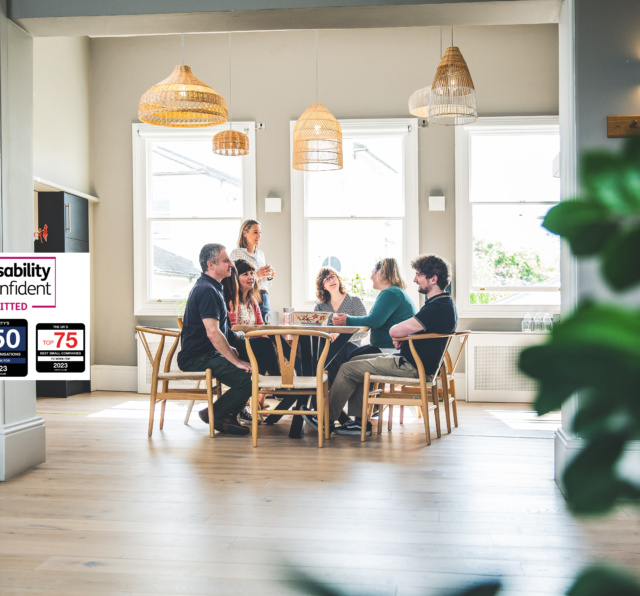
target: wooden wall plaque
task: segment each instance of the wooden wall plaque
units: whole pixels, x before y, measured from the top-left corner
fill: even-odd
[[[623,116],[607,116],[607,138],[617,138],[640,137],[640,115],[628,115]]]

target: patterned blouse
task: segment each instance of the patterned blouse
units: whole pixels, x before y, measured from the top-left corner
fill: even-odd
[[[328,302],[317,302],[314,308],[314,311],[319,312],[342,313],[346,314],[349,316],[366,316],[367,312],[364,304],[360,298],[354,295],[347,293],[342,303],[336,312],[334,311],[330,301]],[[362,333],[357,333],[352,335],[350,342],[356,343],[359,345],[361,340],[368,335],[366,331]],[[332,317],[329,317],[328,323],[329,327],[333,325]]]
[[[240,248],[238,247],[233,249],[229,256],[232,261],[242,260],[246,261],[255,267],[256,271],[266,265],[266,262],[264,254],[260,249],[256,248],[254,254],[249,253],[246,248]],[[268,289],[272,284],[272,280],[270,280],[266,277],[263,277],[257,280],[258,288],[262,291],[268,291]]]

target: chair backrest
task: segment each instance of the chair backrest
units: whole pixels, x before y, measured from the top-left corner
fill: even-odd
[[[469,330],[464,330],[462,331],[457,331],[455,334],[456,337],[462,338],[461,346],[456,358],[454,363],[448,351],[446,353],[446,365],[448,374],[453,375],[458,363],[469,336],[473,332]]]
[[[180,331],[151,327],[136,326],[135,328],[138,333],[146,353],[153,368],[153,378],[158,374],[166,337],[171,337],[175,338],[166,359],[165,363],[164,372],[169,372],[173,356],[178,346],[180,335]],[[151,353],[145,334],[161,335],[159,346],[154,357]]]
[[[415,341],[434,339],[441,339],[446,338],[446,344],[443,351],[433,379],[434,382],[441,369],[444,359],[447,354],[449,345],[455,333],[450,334],[426,334],[414,335],[401,338],[393,338],[397,341],[408,341],[413,356],[418,370],[421,382],[427,383],[426,379],[426,375],[423,364],[419,356],[414,344]]]
[[[276,350],[278,357],[282,379],[281,388],[294,388],[294,373],[299,337],[304,336],[316,337],[320,339],[324,339],[324,347],[318,361],[316,372],[317,381],[321,384],[324,372],[324,368],[331,341],[331,336],[329,333],[310,330],[272,330],[266,329],[263,331],[256,331],[250,332],[245,335],[245,339],[247,351],[252,367],[252,373],[257,379],[258,371],[258,365],[250,344],[250,339],[254,337],[273,337],[275,341]],[[289,362],[285,357],[282,344],[282,337],[284,335],[292,337],[292,341]]]
[[[180,331],[182,330],[183,326],[183,321],[182,317],[178,317],[177,320],[177,324]]]

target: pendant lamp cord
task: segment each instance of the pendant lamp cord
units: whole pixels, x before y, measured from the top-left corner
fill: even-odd
[[[231,110],[231,31],[229,31],[229,102],[228,107],[229,121],[229,125],[230,131],[232,127]]]
[[[442,58],[442,26],[440,26],[440,54]]]
[[[454,29],[452,25],[451,30],[451,44],[452,48],[454,44],[453,35],[453,29]]]
[[[319,94],[318,85],[319,87],[318,78],[318,31],[316,28],[315,33],[315,42],[316,64],[316,103],[319,103]]]
[[[181,36],[181,43],[182,61],[182,65],[184,65],[184,33],[182,33]]]

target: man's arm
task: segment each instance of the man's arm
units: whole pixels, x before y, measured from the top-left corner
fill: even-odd
[[[221,333],[219,326],[219,322],[217,319],[209,318],[202,319],[207,335],[216,350],[231,363],[242,370],[251,373],[251,365],[247,362],[240,360],[236,352],[229,344],[226,337]]]
[[[424,328],[422,324],[414,317],[413,317],[394,326],[390,329],[389,333],[392,338],[404,337],[418,333],[423,332]]]

